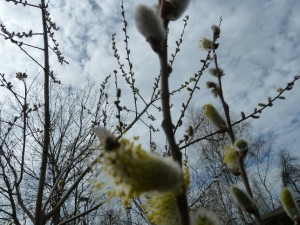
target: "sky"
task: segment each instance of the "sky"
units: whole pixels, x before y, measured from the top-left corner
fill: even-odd
[[[189,15],[189,20],[183,39],[183,43],[175,62],[170,80],[170,86],[173,90],[201,68],[200,60],[205,58],[207,53],[198,48],[198,43],[201,38],[206,37],[211,38],[212,34],[210,27],[214,24],[218,24],[222,16],[220,44],[218,51],[219,66],[224,70],[223,86],[226,100],[230,106],[232,114],[238,118],[242,110],[246,115],[252,112],[259,102],[267,102],[267,98],[275,96],[278,88],[293,80],[294,75],[300,74],[300,47],[299,43],[300,31],[300,0],[259,0],[247,1],[237,0],[233,1],[213,0],[192,0],[184,15]],[[62,66],[57,63],[55,57],[51,56],[51,67],[56,75],[65,86],[81,84],[91,78],[100,84],[109,73],[118,68],[111,46],[111,35],[116,32],[116,42],[123,62],[125,62],[124,39],[120,0],[88,0],[84,1],[66,0],[50,0],[49,5],[52,19],[61,29],[54,35],[60,44],[60,50],[70,64]],[[300,133],[300,82],[296,82],[293,90],[285,94],[286,100],[279,100],[275,102],[273,107],[265,110],[260,119],[250,121],[255,131],[260,134],[274,137],[276,149],[283,148],[292,149],[299,157]],[[159,63],[157,55],[153,52],[143,36],[137,32],[134,20],[134,12],[137,5],[142,4],[153,5],[157,1],[124,0],[124,4],[128,26],[130,57],[133,64],[136,78],[136,83],[145,98],[149,99],[154,79],[159,73]],[[18,31],[27,31],[31,29],[35,32],[41,32],[40,11],[0,0],[0,23],[5,24],[8,29]],[[12,78],[17,71],[26,71],[33,77],[37,74],[39,69],[24,53],[7,41],[0,37],[0,72],[6,74],[8,78]],[[213,79],[206,71],[200,81],[200,88],[193,101],[193,106],[200,109],[205,103],[211,103],[219,107],[219,101],[213,97],[205,86],[206,81]],[[175,51],[175,42],[180,36],[183,26],[183,17],[170,24],[169,39],[169,54]],[[174,118],[178,117],[178,113],[182,102],[188,95],[188,91],[172,98]],[[147,135],[147,128],[137,126],[131,134]],[[40,50],[30,50],[31,54],[38,60],[42,60]],[[27,42],[41,47],[41,40],[37,37]],[[121,101],[125,102],[129,94],[125,87],[123,88]],[[37,0],[27,0],[33,4],[39,4]],[[156,112],[157,118],[161,116]]]

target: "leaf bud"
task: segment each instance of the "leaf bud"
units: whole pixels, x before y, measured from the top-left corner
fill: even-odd
[[[219,68],[218,69],[214,68],[210,68],[208,71],[211,75],[216,77],[221,76],[225,75],[224,74],[224,73],[223,69]]]
[[[220,34],[221,30],[220,32],[220,27],[216,25],[212,25],[211,30],[212,28],[213,34],[216,39],[219,38]]]
[[[218,86],[215,82],[209,81],[207,81],[206,84],[207,88],[210,88],[208,89],[212,88],[216,88]]]

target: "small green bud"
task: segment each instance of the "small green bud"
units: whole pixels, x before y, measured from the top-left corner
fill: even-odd
[[[300,213],[299,208],[296,202],[289,189],[285,187],[285,188],[282,189],[281,196],[281,203],[285,211],[289,217],[293,220],[298,223],[300,223]]]
[[[194,130],[193,126],[189,126],[189,127],[187,131],[189,136],[193,136],[194,132]]]
[[[241,115],[242,119],[246,119],[244,118],[246,117],[244,112],[242,110]]]
[[[230,189],[230,193],[234,200],[238,205],[244,209],[249,213],[251,214],[255,214],[256,212],[256,206],[254,201],[249,195],[249,194],[237,187],[238,186],[232,185]]]
[[[248,143],[243,139],[239,139],[235,141],[235,147],[240,151],[238,151],[240,156],[243,157],[245,157],[248,151]]]
[[[60,179],[58,182],[58,186],[63,186],[65,182],[63,179]]]
[[[281,87],[279,87],[277,90],[277,92],[281,93],[285,90]]]

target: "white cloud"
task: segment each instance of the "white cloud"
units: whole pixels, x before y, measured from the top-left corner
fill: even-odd
[[[226,74],[223,81],[226,99],[231,106],[233,112],[238,115],[241,110],[249,114],[258,102],[265,101],[268,97],[276,95],[276,88],[283,85],[292,79],[295,74],[299,73],[299,64],[300,48],[298,39],[300,35],[300,25],[298,13],[300,9],[299,1],[295,0],[286,1],[236,1],[206,0],[200,1],[192,0],[187,11],[190,17],[184,38],[181,50],[175,61],[171,78],[171,90],[179,86],[181,82],[187,79],[201,67],[199,60],[204,58],[207,53],[198,49],[198,40],[205,36],[211,37],[211,24],[218,24],[221,15],[223,19],[219,51],[219,62]],[[57,76],[65,83],[73,83],[82,82],[90,76],[96,79],[99,83],[103,81],[104,77],[118,67],[111,48],[111,33],[117,33],[116,39],[122,61],[126,66],[122,27],[122,20],[119,1],[104,0],[92,1],[50,1],[52,18],[61,29],[56,34],[60,47],[70,64],[62,67],[56,63],[52,64]],[[265,112],[260,120],[253,122],[256,128],[265,132],[272,132],[276,134],[278,142],[283,146],[288,145],[290,137],[295,146],[300,144],[296,137],[300,130],[299,123],[297,119],[300,112],[297,103],[300,97],[299,84],[296,82],[295,89],[286,95],[287,101],[275,102],[272,109]],[[138,34],[133,21],[133,12],[136,5],[145,1],[139,0],[124,1],[128,23],[129,42],[131,50],[130,56],[133,63],[136,79],[136,83],[147,99],[152,89],[154,78],[159,72],[159,61],[142,36]],[[39,11],[21,7],[15,7],[12,3],[0,2],[0,19],[10,28],[20,30],[33,28],[41,32]],[[28,67],[28,58],[15,47],[11,47],[10,43],[0,38],[0,52],[1,56],[0,67],[1,72],[13,71],[17,68],[23,69]],[[205,74],[200,85],[201,89],[194,101],[200,107],[207,102],[218,102],[212,98],[205,86],[205,81],[212,78]],[[180,35],[183,24],[182,19],[170,24],[170,54],[174,52],[175,42]],[[182,98],[172,98],[175,107],[180,108]],[[126,100],[126,93],[125,88],[122,97]]]

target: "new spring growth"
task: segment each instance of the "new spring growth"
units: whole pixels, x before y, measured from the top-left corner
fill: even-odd
[[[211,29],[212,29],[215,40],[216,39],[220,37],[220,31],[221,33],[220,28],[220,27],[216,25],[212,25]]]
[[[220,91],[219,84],[218,86],[215,82],[209,81],[207,81],[206,84],[208,89],[211,89],[211,91],[215,97],[218,97],[220,93]]]
[[[192,225],[217,225],[221,224],[219,220],[216,215],[212,212],[204,208],[200,208],[193,216],[192,223]]]
[[[187,7],[190,1],[191,0],[160,0],[160,3],[161,17],[166,20],[170,20],[174,21],[181,17],[182,13],[183,14]]]
[[[163,158],[153,153],[148,152],[142,149],[141,145],[137,145],[127,139],[122,138],[117,144],[113,144],[114,148],[105,149],[103,166],[106,174],[110,176],[116,185],[117,193],[121,193],[126,199],[139,196],[140,194],[152,192],[164,192],[173,191],[177,193],[180,192],[183,185],[183,176],[181,166],[170,158]],[[98,128],[93,129],[101,142],[107,143],[106,137],[112,140],[116,140],[110,132],[102,130],[106,128]]]
[[[216,77],[221,76],[225,75],[224,74],[224,73],[223,69],[219,68],[218,69],[214,68],[210,68],[208,71],[211,75]]]
[[[226,130],[227,126],[225,121],[224,120],[218,112],[213,105],[209,104],[207,104],[203,106],[203,112],[204,116],[208,119],[211,124],[212,124],[217,128],[221,130]]]
[[[202,50],[211,51],[213,48],[213,43],[210,39],[203,37],[205,38],[202,38],[199,42],[199,46]]]
[[[228,168],[228,169],[233,175],[238,176],[241,174],[239,160],[238,152],[231,146],[226,146],[224,149],[224,162]]]
[[[282,189],[281,194],[281,203],[285,211],[290,218],[296,222],[296,224],[300,224],[300,211],[298,206],[289,189],[285,187],[285,188]]]
[[[162,47],[162,44],[165,39],[166,35],[166,31],[163,25],[163,22],[161,18],[153,7],[149,7],[145,5],[140,5],[136,8],[135,15],[135,20],[137,28],[139,31],[146,39],[150,44],[152,48],[155,52],[160,52]]]
[[[248,145],[247,141],[246,141],[243,139],[238,139],[237,141],[236,139],[234,146],[235,144],[235,146],[238,150],[239,155],[243,158],[245,157],[248,151]]]
[[[105,150],[111,150],[117,147],[119,147],[119,144],[117,140],[113,134],[109,132],[106,128],[98,126],[93,128],[93,131],[99,140],[100,141],[100,145],[102,145]]]
[[[237,187],[238,186],[232,185],[230,189],[230,193],[234,200],[238,205],[249,213],[251,214],[255,214],[256,212],[256,206],[254,201],[249,195],[249,194]]]
[[[212,51],[213,49],[217,49],[219,45],[218,43],[212,43],[214,42],[209,39],[205,37],[203,38],[199,41],[199,48],[203,49],[201,50]]]
[[[148,200],[148,204],[145,207],[148,213],[147,216],[150,222],[157,225],[180,225],[182,224],[181,220],[180,211],[179,211],[175,195],[169,192],[162,194],[153,196]]]

